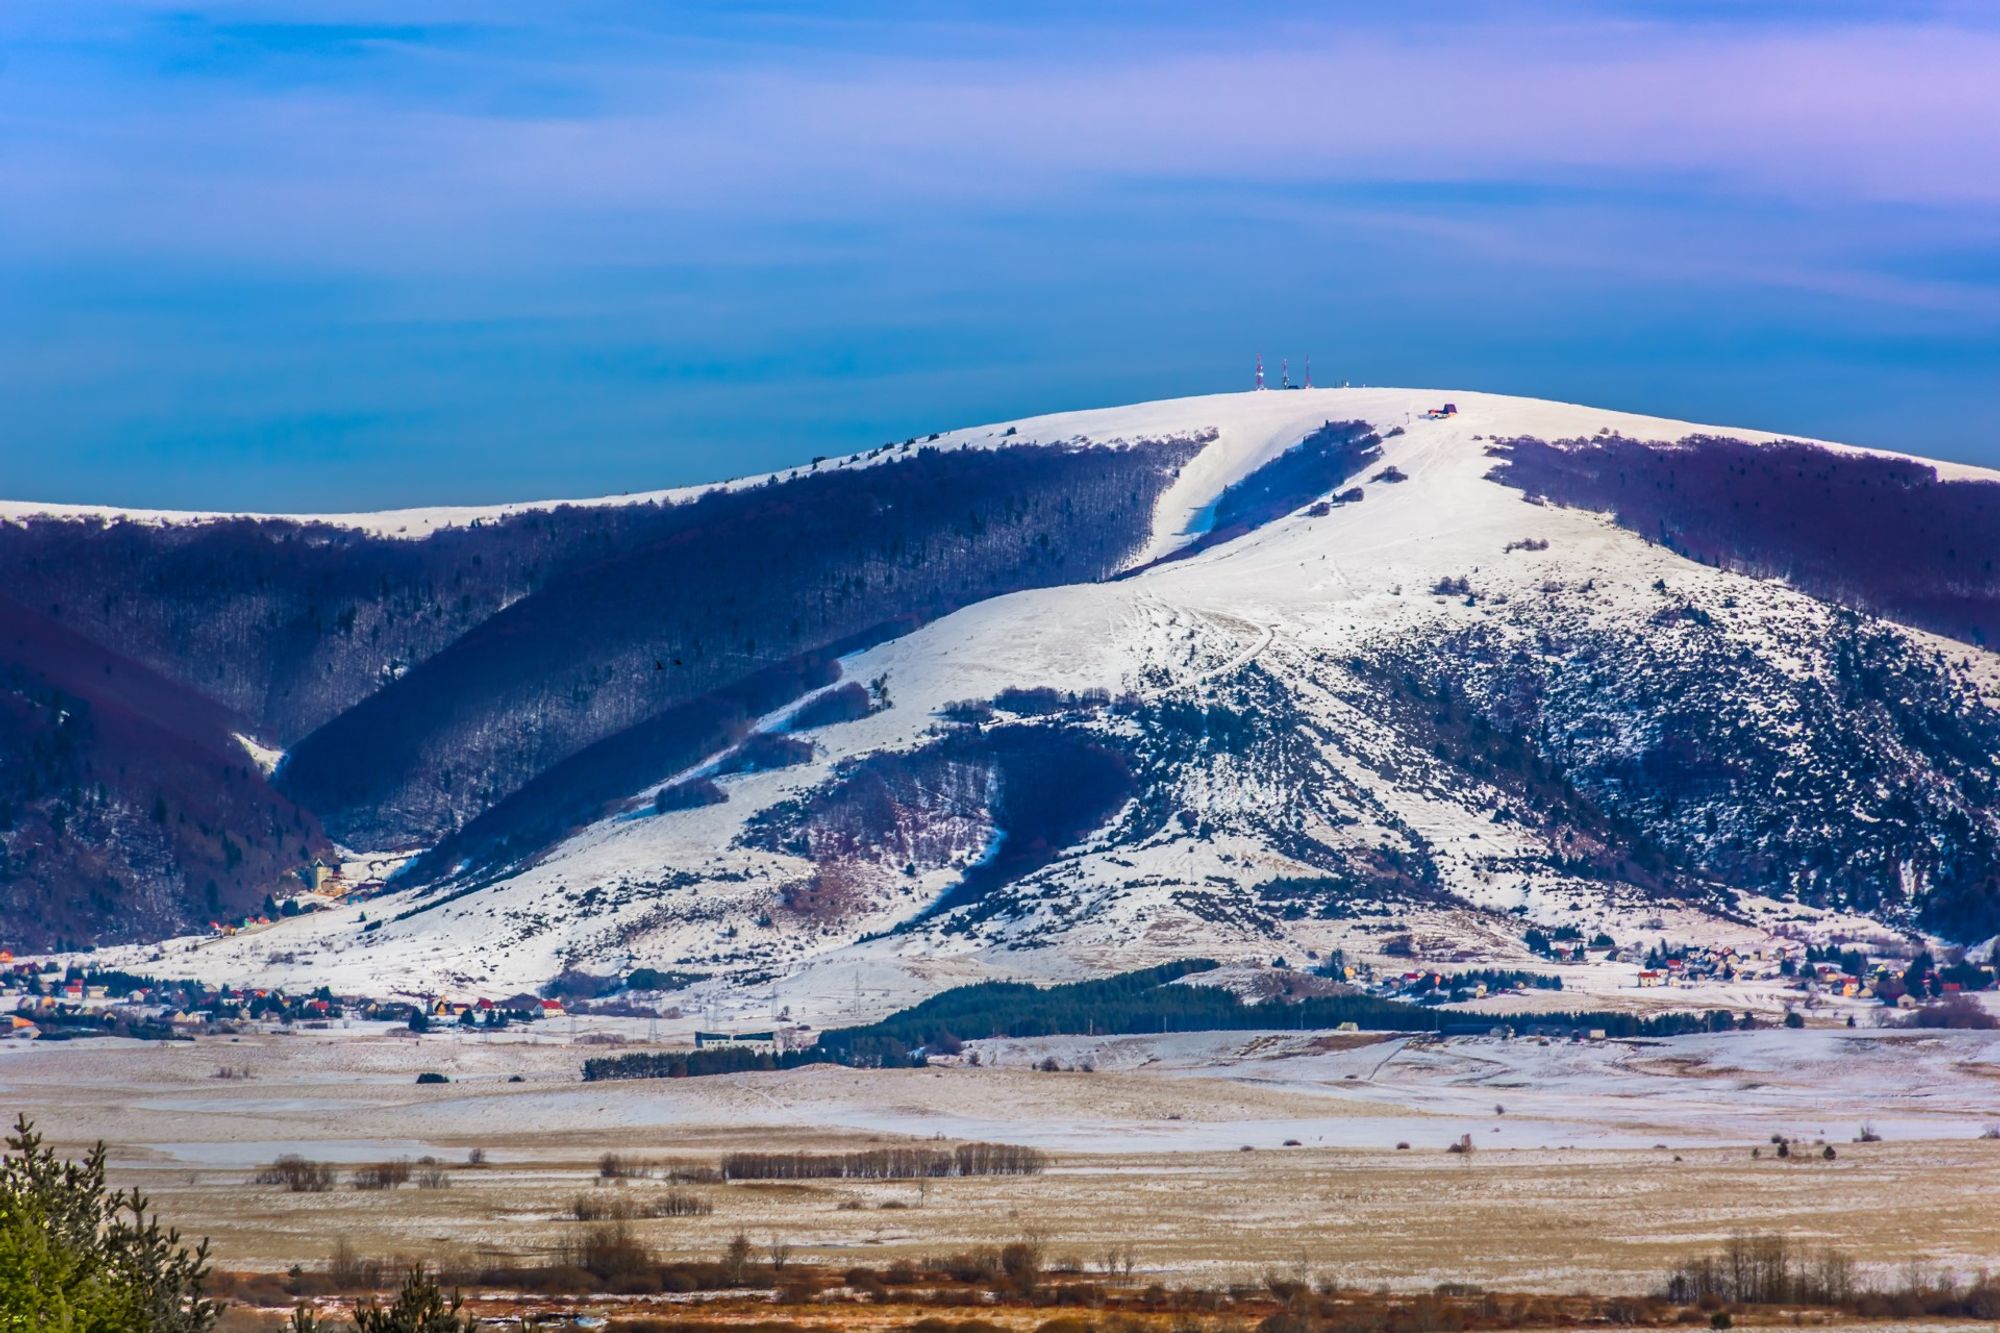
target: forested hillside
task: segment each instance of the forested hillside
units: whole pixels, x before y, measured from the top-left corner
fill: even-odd
[[[1607,437],[1555,442],[1520,437],[1497,445],[1494,478],[1543,501],[1612,513],[1623,527],[1701,562],[1783,580],[1812,595],[1984,646],[2000,642],[2000,482],[1941,479],[1935,467],[1920,460],[1843,452],[1795,441],[1772,445],[1715,436],[1692,436],[1673,444]]]
[[[658,514],[643,539],[569,566],[308,738],[295,749],[281,779],[287,791],[319,812],[338,836],[371,846],[432,843],[585,748],[772,666],[871,631],[916,624],[962,605],[1017,589],[1094,580],[1112,574],[1148,534],[1156,498],[1197,445],[1186,441],[1123,449],[1040,446],[949,452],[930,449],[864,470],[834,470],[746,490],[717,492]]]
[[[0,577],[8,591],[0,721],[0,883],[9,889],[7,943],[142,937],[253,911],[305,861],[330,849],[321,825],[357,847],[442,845],[418,867],[420,878],[525,857],[639,788],[741,741],[756,717],[838,677],[835,656],[998,592],[1108,577],[1147,538],[1160,492],[1211,435],[1105,446],[1019,444],[993,449],[885,448],[865,465],[835,464],[681,503],[562,505],[441,529],[415,541],[314,521],[256,518],[160,523],[89,517],[0,523]],[[233,732],[289,749],[272,787]]]
[[[151,938],[257,910],[269,892],[298,887],[293,871],[329,848],[316,820],[274,791],[231,735],[232,720],[224,709],[148,669],[89,642],[47,616],[0,595],[0,939],[17,949]]]

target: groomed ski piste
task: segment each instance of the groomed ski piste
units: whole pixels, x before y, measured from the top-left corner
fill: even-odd
[[[1071,441],[1123,445],[1216,432],[1160,499],[1151,537],[1119,580],[1022,592],[979,603],[843,661],[845,681],[886,680],[892,707],[812,732],[814,757],[802,766],[717,777],[727,802],[655,815],[643,790],[628,811],[584,829],[529,865],[448,898],[404,890],[278,922],[251,933],[98,951],[96,963],[235,984],[320,986],[362,994],[507,994],[539,986],[566,969],[622,974],[640,966],[705,975],[679,1002],[715,1021],[808,1018],[820,1024],[879,1015],[951,985],[990,978],[1077,979],[1197,954],[1249,966],[1332,954],[1394,966],[1385,942],[1411,935],[1423,956],[1493,967],[1533,966],[1519,939],[1523,924],[1732,945],[1747,952],[1771,940],[1883,934],[1871,921],[1743,894],[1726,914],[1548,870],[1553,850],[1535,827],[1494,820],[1501,796],[1475,780],[1443,780],[1366,702],[1342,664],[1360,652],[1417,650],[1469,630],[1525,642],[1546,623],[1634,633],[1671,597],[1722,607],[1721,630],[1785,674],[1812,675],[1831,608],[1782,584],[1693,563],[1588,511],[1536,504],[1490,477],[1492,441],[1616,436],[1665,443],[1704,433],[1760,443],[1799,438],[1472,391],[1344,388],[1225,394],[1053,415],[942,433],[929,447],[953,449]],[[967,821],[958,855],[916,875],[867,866],[838,922],[793,919],[773,908],[783,889],[812,875],[811,863],[743,840],[749,819],[817,788],[859,757],[912,751],[934,736],[944,705],[1029,687],[1203,701],[1254,671],[1279,684],[1317,738],[1312,808],[1296,816],[1320,842],[1356,852],[1420,844],[1439,869],[1443,900],[1276,923],[1190,909],[1192,893],[1243,889],[1307,870],[1262,832],[1275,807],[1299,801],[1297,780],[1218,759],[1185,774],[1179,796],[1208,826],[1199,833],[1120,841],[1114,823],[1005,889],[1010,910],[973,919],[924,914],[987,848],[988,832]],[[1326,422],[1359,419],[1383,436],[1381,458],[1355,479],[1365,498],[1316,514],[1305,509],[1181,559],[1217,496]],[[1635,963],[1570,968],[1566,1003],[1687,1004],[1686,997],[1635,990]],[[318,520],[413,537],[446,525],[547,506],[534,504],[329,516]],[[1913,630],[1898,631],[1946,656],[1990,698],[1998,687],[1993,655]],[[1750,977],[1704,1000],[1703,1006],[1774,1010],[1784,1002],[1775,979]],[[114,512],[6,503],[1,518]],[[2000,480],[2000,473],[1935,462],[1940,477]],[[580,503],[685,499],[706,487]],[[125,512],[135,520],[186,523],[206,516]],[[1435,590],[1452,577],[1474,582],[1477,598]],[[859,455],[820,468],[877,466]]]

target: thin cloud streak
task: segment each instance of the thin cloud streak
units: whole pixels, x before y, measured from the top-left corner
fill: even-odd
[[[2000,209],[2000,35],[1942,27],[1843,28],[1792,35],[1621,24],[1595,28],[1459,30],[1420,42],[1332,30],[1289,50],[1162,58],[1081,69],[1037,60],[862,59],[840,76],[815,69],[672,70],[655,78],[675,106],[570,116],[485,116],[380,103],[365,90],[248,93],[131,125],[9,118],[0,181],[27,206],[9,229],[26,243],[95,235],[119,249],[277,250],[296,237],[335,257],[432,245],[463,254],[467,217],[498,237],[635,214],[672,224],[739,217],[872,218],[904,206],[1002,207],[1024,195],[1111,189],[1130,182],[1523,182],[1583,186],[1641,182],[1688,196],[1734,195],[1823,209],[1854,204]],[[614,103],[631,103],[636,74],[620,63],[595,70]]]
[[[16,406],[0,444],[33,443],[38,484],[87,491],[95,480],[60,458],[145,458],[190,492],[241,465],[284,476],[286,450],[396,463],[399,488],[434,467],[443,498],[461,483],[468,434],[535,477],[537,433],[563,436],[574,469],[671,456],[676,481],[824,452],[835,442],[1112,396],[1226,387],[1245,340],[1297,339],[1383,376],[1558,394],[1655,392],[1646,366],[1577,365],[1579,330],[1615,327],[1695,393],[1683,413],[1729,420],[1765,364],[1791,378],[1755,389],[1759,418],[1825,408],[1827,379],[1874,367],[1904,375],[1916,350],[1956,338],[1967,385],[2000,354],[2000,31],[1972,10],[1718,5],[1694,23],[1661,6],[1426,5],[1423,19],[1368,10],[1334,23],[1170,7],[980,9],[802,8],[440,2],[417,27],[384,0],[75,3],[0,11],[0,394]],[[1907,427],[1972,444],[1963,420],[1917,400]],[[1804,350],[1829,341],[1848,359],[1816,375]],[[607,488],[664,480],[604,471]],[[728,396],[786,374],[786,391]],[[303,461],[291,486],[327,486]]]

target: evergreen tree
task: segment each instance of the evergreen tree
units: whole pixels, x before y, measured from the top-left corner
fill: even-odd
[[[6,1140],[7,1153],[0,1161],[0,1327],[12,1333],[206,1333],[218,1319],[222,1305],[201,1295],[207,1272],[207,1242],[188,1250],[177,1230],[164,1230],[139,1191],[108,1191],[102,1142],[80,1163],[59,1158],[23,1116]]]

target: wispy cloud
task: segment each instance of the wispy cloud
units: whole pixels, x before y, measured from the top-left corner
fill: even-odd
[[[142,114],[130,86],[96,96],[35,84],[7,99],[7,184],[49,231],[135,244],[239,246],[289,236],[404,245],[456,232],[475,214],[500,227],[639,210],[669,219],[758,214],[873,217],[908,205],[1033,206],[1033,192],[1111,190],[1130,182],[1519,182],[1697,197],[1732,195],[1822,209],[1859,205],[2000,208],[2000,33],[1937,22],[1839,25],[1792,31],[1764,26],[1497,20],[1391,32],[1339,24],[1290,29],[1268,46],[1231,31],[1212,49],[1066,52],[1059,30],[1041,45],[1002,44],[1002,54],[900,48],[890,24],[875,30],[882,47],[827,53],[780,42],[759,50],[653,36],[620,50],[615,27],[581,38],[553,32],[539,59],[532,28],[199,22],[184,16],[137,26],[128,46],[172,52]]]
[[[686,328],[725,329],[745,353],[757,339],[853,344],[851,429],[871,429],[869,347],[897,359],[976,309],[1019,312],[1031,291],[1055,327],[1110,338],[1159,330],[1167,312],[1228,310],[1251,323],[1311,320],[1313,291],[1339,292],[1344,318],[1397,324],[1396,290],[1449,279],[1472,300],[1534,306],[1536,320],[1605,316],[1586,293],[1642,319],[1675,305],[1640,295],[1697,287],[1766,328],[1842,321],[1886,339],[1947,322],[1981,347],[2000,324],[2000,29],[1984,7],[1951,4],[1485,5],[1254,12],[1188,5],[644,5],[635,0],[437,0],[418,22],[385,0],[227,1],[75,0],[0,11],[0,284],[20,297],[0,319],[0,351],[31,348],[52,383],[85,382],[143,327],[209,340],[182,353],[226,386],[229,337],[306,327],[462,349],[531,336],[538,356],[594,319],[624,340],[685,352]],[[391,371],[350,435],[378,420],[445,431],[481,372],[468,368],[446,388]],[[74,429],[108,449],[141,427],[0,368],[0,387],[25,396],[38,430]],[[342,385],[365,363],[356,346],[328,337],[290,355]],[[1009,370],[1053,354],[1059,334],[1009,331]],[[627,353],[606,351],[547,381],[588,391]],[[660,417],[659,388],[620,383],[634,432]],[[1270,288],[1244,273],[1269,255],[1298,271]],[[339,406],[272,400],[273,420]]]

